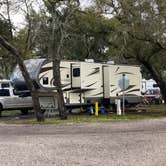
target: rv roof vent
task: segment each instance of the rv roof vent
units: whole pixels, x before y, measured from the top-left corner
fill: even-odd
[[[94,59],[85,59],[85,62],[94,63]]]
[[[113,61],[107,61],[107,64],[112,64],[112,65],[116,63]]]

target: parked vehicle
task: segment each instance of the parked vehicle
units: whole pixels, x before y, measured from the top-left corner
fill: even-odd
[[[147,93],[147,90],[152,89],[156,89],[160,90],[160,89],[156,82],[154,82],[156,81],[152,79],[146,80],[147,79],[142,79],[142,93],[143,95],[146,91]]]
[[[13,88],[12,83],[11,81],[7,80],[0,80],[0,116],[2,112],[2,111],[7,110],[14,110],[18,109],[23,113],[21,114],[26,114],[28,113],[28,109],[32,109],[32,100],[31,96],[27,96],[27,93],[24,92],[24,93],[19,92],[19,93]]]
[[[162,97],[159,89],[149,89],[145,92],[144,97],[145,101],[149,104],[161,104],[162,102]]]
[[[99,104],[106,105],[115,104],[115,99],[117,98],[117,94],[122,97],[122,91],[119,86],[119,80],[124,73],[128,78],[130,82],[128,87],[125,91],[125,97],[126,95],[125,103],[130,104],[136,104],[140,103],[142,99],[141,90],[141,83],[142,77],[139,66],[123,65],[117,65],[105,63],[84,62],[72,61],[61,61],[60,67],[61,77],[61,81],[65,102],[67,107],[78,107],[83,106],[92,105],[96,102],[99,102]],[[45,91],[45,92],[49,91],[56,92],[56,88],[53,84],[54,81],[53,76],[52,62],[50,62],[45,59],[32,59],[25,61],[25,64],[31,77],[39,91]],[[19,84],[19,82],[25,82],[18,67],[18,65],[14,70],[11,78],[15,84]],[[48,96],[47,92],[44,96]]]

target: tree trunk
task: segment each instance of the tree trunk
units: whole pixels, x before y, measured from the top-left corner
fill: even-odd
[[[35,113],[35,114],[37,121],[44,121],[44,116],[41,110],[39,101],[38,94],[36,90],[30,77],[25,65],[22,58],[22,54],[18,51],[4,39],[0,36],[0,44],[8,50],[16,59],[23,76],[29,89],[30,89],[32,97],[33,105]]]
[[[52,28],[51,43],[50,52],[53,62],[53,70],[54,86],[56,87],[58,95],[58,104],[59,114],[61,119],[67,119],[66,107],[65,104],[64,100],[63,93],[61,85],[60,67],[61,51],[61,50],[63,46],[64,38],[63,31],[59,25],[61,22],[59,22],[59,24],[56,21],[56,17],[57,19],[56,13],[55,6],[56,8],[56,3],[55,3],[51,6],[52,24]],[[57,35],[57,27],[59,28],[60,32],[60,37],[59,42],[56,41]]]
[[[58,94],[58,104],[59,114],[61,119],[67,119],[67,116],[65,104],[64,100],[63,93],[61,85],[60,69],[60,61],[55,59],[54,57],[53,64],[54,68],[53,66],[54,83],[54,86],[56,86]]]
[[[162,82],[160,86],[159,86],[161,90],[162,96],[165,104],[166,102],[166,82]]]

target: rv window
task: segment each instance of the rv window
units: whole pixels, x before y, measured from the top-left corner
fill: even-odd
[[[66,77],[69,78],[69,74],[67,74]]]
[[[48,85],[48,77],[44,77],[43,79],[43,83],[44,85]]]
[[[76,77],[80,77],[80,68],[74,68],[73,71],[73,76]]]
[[[0,89],[0,96],[10,96],[9,90],[7,89]]]
[[[9,87],[9,83],[2,83],[1,87],[4,88],[5,88]]]

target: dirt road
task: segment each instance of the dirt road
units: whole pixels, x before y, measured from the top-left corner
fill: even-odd
[[[103,123],[87,123],[77,124],[55,125],[12,125],[0,124],[0,165],[3,166],[166,166],[166,119],[161,119],[159,120],[150,120],[134,122],[125,122]]]

